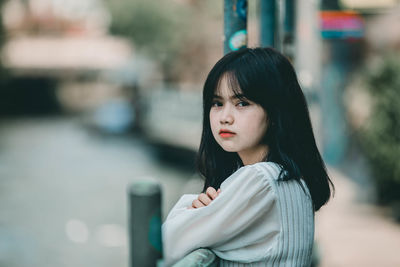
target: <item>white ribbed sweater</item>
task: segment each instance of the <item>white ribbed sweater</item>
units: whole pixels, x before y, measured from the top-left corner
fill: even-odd
[[[311,197],[305,182],[301,180],[306,190],[305,192],[297,181],[279,181],[280,165],[270,162],[260,162],[255,164],[242,167],[224,181],[221,185],[221,193],[208,206],[196,209],[187,209],[198,195],[192,194],[183,195],[170,212],[162,226],[165,265],[170,266],[195,249],[202,247],[206,247],[212,250],[220,259],[220,266],[226,267],[249,266],[288,266],[293,267],[310,266],[314,235],[314,215]]]

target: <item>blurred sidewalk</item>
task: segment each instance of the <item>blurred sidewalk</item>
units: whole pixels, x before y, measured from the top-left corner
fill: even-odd
[[[316,240],[321,259],[320,266],[323,267],[361,266],[366,267],[393,267],[400,266],[400,225],[395,223],[387,214],[384,209],[369,204],[363,203],[357,201],[357,194],[362,189],[350,179],[336,169],[330,167],[329,172],[335,185],[336,189],[335,197],[328,202],[327,206],[322,207],[320,211],[316,213]]]

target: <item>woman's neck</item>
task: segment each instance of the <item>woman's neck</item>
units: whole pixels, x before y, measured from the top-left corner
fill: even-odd
[[[242,161],[244,165],[250,165],[259,162],[261,162],[268,153],[269,151],[268,145],[261,145],[255,148],[242,151],[238,152],[238,154]]]

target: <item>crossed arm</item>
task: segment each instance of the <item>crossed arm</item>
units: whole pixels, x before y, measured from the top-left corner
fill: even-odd
[[[264,257],[269,249],[273,246],[280,231],[280,221],[277,209],[276,196],[272,189],[271,185],[263,172],[258,171],[254,166],[247,166],[240,169],[222,183],[219,191],[212,188],[207,188],[206,192],[199,195],[189,194],[183,195],[171,210],[162,226],[164,255],[166,266],[170,266],[192,251],[199,248],[209,248],[219,257],[230,261],[247,262],[259,261]]]
[[[203,193],[199,194],[198,198],[194,200],[193,199],[192,206],[188,207],[188,209],[194,209],[202,207],[207,206],[218,196],[221,191],[219,188],[217,192],[213,187],[208,187],[206,191],[206,193]]]

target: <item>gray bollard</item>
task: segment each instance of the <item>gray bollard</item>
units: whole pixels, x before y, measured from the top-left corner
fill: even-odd
[[[142,181],[131,184],[128,191],[129,203],[129,224],[130,245],[129,249],[130,255],[130,267],[155,267],[161,262],[162,254],[161,221],[161,187],[159,183],[152,181]]]

